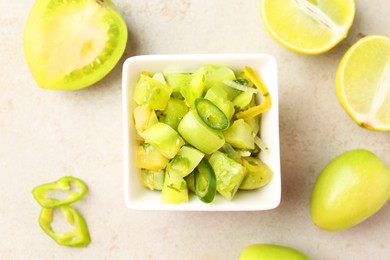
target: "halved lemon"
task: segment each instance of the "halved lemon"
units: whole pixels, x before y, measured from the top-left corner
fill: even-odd
[[[343,107],[352,118],[361,126],[372,130],[383,131],[390,131],[390,38],[385,36],[373,35],[365,37],[358,41],[346,52],[341,61],[338,68],[336,78],[336,87],[339,100]]]
[[[355,4],[354,0],[260,0],[260,14],[263,24],[270,35],[279,43],[283,46],[293,51],[303,54],[319,54],[327,51],[336,45],[347,36],[349,29],[353,22],[355,14]]]

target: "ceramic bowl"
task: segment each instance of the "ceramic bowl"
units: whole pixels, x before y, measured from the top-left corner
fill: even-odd
[[[124,180],[125,200],[127,208],[142,210],[168,210],[191,211],[254,211],[275,209],[279,204],[281,199],[281,182],[279,136],[278,105],[278,88],[277,63],[273,56],[265,54],[196,54],[192,55],[152,55],[134,56],[127,59],[124,64],[123,71],[122,91],[123,95],[123,120]],[[209,204],[204,203],[193,194],[190,194],[188,203],[174,204],[162,204],[160,191],[151,191],[143,186],[140,179],[140,170],[135,167],[136,132],[132,116],[132,112],[136,104],[132,97],[134,88],[141,72],[157,73],[167,71],[190,72],[206,64],[224,65],[236,71],[240,71],[246,66],[253,68],[268,89],[273,103],[270,109],[262,114],[260,128],[260,137],[268,147],[270,151],[262,152],[258,155],[272,169],[274,174],[271,182],[263,188],[250,191],[238,191],[233,199],[229,201],[217,194],[213,202]]]

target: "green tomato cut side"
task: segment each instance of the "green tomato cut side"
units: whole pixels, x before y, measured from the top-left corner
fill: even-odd
[[[181,177],[181,173],[177,171],[177,168],[173,168],[169,164],[165,171],[164,181],[162,189],[162,204],[174,204],[185,203],[189,201],[188,193],[188,189],[186,181]]]
[[[97,82],[107,75],[115,66],[123,55],[127,42],[128,33],[126,23],[114,5],[110,0],[101,1],[91,0],[63,1],[39,0],[33,5],[27,20],[24,32],[24,50],[27,63],[33,77],[39,86],[46,89],[65,90],[75,90],[87,87]]]
[[[170,159],[176,156],[179,150],[185,143],[184,141],[176,131],[168,125],[160,122],[153,125],[144,131],[141,135],[145,140],[146,143],[150,143],[154,148],[164,156]]]
[[[205,68],[201,67],[191,75],[191,80],[188,85],[182,85],[180,91],[181,95],[183,96],[186,103],[189,107],[193,107],[194,105],[195,99],[202,96],[203,95],[204,87],[204,82],[205,78],[204,73],[204,69]]]
[[[170,125],[173,129],[177,130],[178,125],[183,117],[187,113],[189,109],[183,100],[175,98],[170,98],[167,103],[167,105],[162,113],[159,118],[160,122],[166,123],[166,124]]]
[[[225,154],[221,152],[217,151],[211,155],[209,161],[215,173],[217,181],[217,191],[224,197],[229,200],[232,200],[236,193],[240,185],[245,177],[247,172],[246,168],[239,163],[230,158]]]
[[[253,132],[251,126],[248,124],[242,119],[237,119],[239,120],[234,121],[232,125],[225,131],[223,132],[226,142],[230,143],[234,148],[253,150],[255,147]]]
[[[225,66],[220,66],[209,64],[207,64],[203,66],[204,70],[205,80],[205,90],[207,90],[212,87],[224,81],[225,80],[235,80],[236,78],[235,74],[233,70]]]
[[[244,179],[239,188],[245,190],[251,190],[260,188],[265,186],[271,181],[273,177],[273,173],[270,167],[258,158],[250,157],[243,157],[242,160],[242,164],[247,170],[247,174]]]
[[[151,190],[162,190],[164,175],[164,170],[152,171],[154,170],[141,169],[141,180],[143,185]]]
[[[198,150],[192,147],[188,146],[183,146],[179,151],[175,157],[171,162],[172,165],[177,164],[186,164],[185,167],[181,166],[182,169],[180,173],[182,177],[184,177],[191,173],[198,165],[201,161],[203,158],[205,154]],[[177,167],[180,168],[180,166]]]
[[[169,162],[169,159],[161,154],[159,151],[150,144],[140,144],[142,145],[137,145],[136,149],[135,158],[135,163],[138,168],[146,169],[155,171],[165,169]]]
[[[171,87],[162,82],[148,76],[141,74],[134,91],[134,95],[133,98],[135,102],[139,105],[143,105],[150,109],[157,110],[164,110],[167,105],[171,95],[172,91]]]

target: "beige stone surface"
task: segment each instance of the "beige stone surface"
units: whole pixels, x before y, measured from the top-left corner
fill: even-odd
[[[320,171],[331,158],[345,151],[356,148],[365,148],[374,152],[390,166],[389,133],[372,132],[358,127],[341,108],[335,93],[335,75],[337,66],[344,52],[363,35],[380,34],[390,36],[390,5],[388,0],[356,0],[357,10],[355,21],[347,38],[328,53],[317,56],[300,55],[283,48],[270,38],[261,23],[258,11],[259,0],[114,0],[123,14],[128,26],[130,39],[124,56],[112,72],[100,82],[86,89],[73,92],[43,90],[36,85],[25,62],[23,51],[23,29],[30,9],[35,0],[1,0],[0,5],[0,76],[0,259],[237,259],[241,248],[253,243],[275,243],[297,248],[314,259],[390,259],[390,208],[389,204],[371,218],[358,226],[342,232],[327,232],[319,229],[312,224],[309,213],[309,201],[312,186]],[[278,62],[280,98],[280,120],[282,187],[282,200],[278,209],[262,212],[175,212],[131,211],[125,207],[122,165],[121,70],[124,60],[128,57],[141,54],[183,54],[188,53],[266,53],[274,55]],[[65,175],[73,175],[85,180],[90,189],[86,198],[75,205],[87,219],[93,242],[86,248],[77,249],[57,246],[40,228],[37,221],[40,210],[31,193],[32,188],[39,184],[58,179]]]

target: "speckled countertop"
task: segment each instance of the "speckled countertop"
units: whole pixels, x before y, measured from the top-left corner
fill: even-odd
[[[98,84],[83,90],[72,92],[50,91],[39,88],[33,80],[25,62],[23,51],[23,29],[34,0],[2,0],[0,4],[0,35],[1,39],[0,58],[0,238],[0,259],[237,259],[241,248],[253,243],[275,243],[297,248],[315,259],[388,259],[390,254],[390,208],[389,204],[367,221],[351,229],[335,233],[320,230],[312,224],[309,213],[309,201],[312,186],[320,171],[331,158],[345,151],[356,148],[365,148],[374,152],[390,166],[389,134],[373,132],[358,127],[341,108],[335,93],[335,72],[342,55],[361,35],[376,34],[390,35],[390,6],[387,0],[356,0],[357,10],[355,21],[347,38],[338,46],[324,55],[314,56],[299,55],[281,47],[268,36],[259,18],[258,0],[196,0],[153,0],[115,0],[128,25],[130,39],[124,56],[114,70]],[[125,207],[122,166],[121,71],[125,57],[141,54],[235,53],[254,53],[271,53],[278,60],[282,183],[282,198],[280,206],[275,210],[259,212],[155,212],[131,211]],[[65,175],[74,175],[86,181],[90,189],[88,195],[76,205],[87,219],[93,242],[86,248],[75,249],[57,246],[40,228],[37,221],[40,208],[31,195],[31,189],[36,185],[57,179]]]

